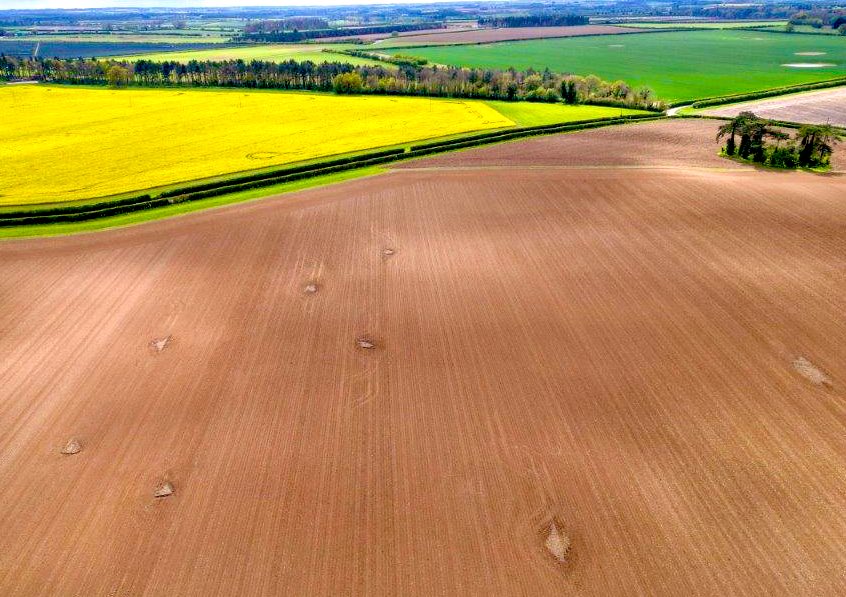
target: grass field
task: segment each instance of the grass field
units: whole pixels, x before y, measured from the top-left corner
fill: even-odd
[[[143,59],[157,61],[171,61],[188,62],[192,60],[202,61],[207,60],[215,61],[241,59],[247,61],[253,60],[272,61],[276,62],[290,60],[320,62],[341,62],[359,65],[386,65],[384,63],[369,59],[355,57],[335,52],[322,52],[323,49],[336,50],[354,48],[360,49],[360,47],[352,44],[333,44],[329,45],[311,44],[276,44],[272,45],[251,45],[247,46],[197,50],[182,52],[165,52],[128,56],[129,61]]]
[[[512,121],[482,102],[388,97],[343,97],[325,94],[182,90],[119,90],[33,86],[0,86],[0,141],[0,205],[61,202],[106,196],[224,174],[479,130],[513,126]]]
[[[587,105],[571,106],[560,104],[552,104],[525,102],[486,101],[486,103],[520,126],[535,126],[565,122],[603,118],[613,116],[643,114],[644,111]]]
[[[733,93],[738,93],[832,78],[846,74],[846,40],[827,36],[790,35],[747,31],[718,31],[704,30],[630,35],[538,40],[479,45],[411,48],[385,51],[422,56],[436,63],[493,68],[544,69],[581,74],[595,74],[605,79],[622,79],[635,86],[648,85],[663,99],[670,101],[688,100]],[[819,68],[793,68],[782,65],[791,63],[822,63],[835,65]],[[803,52],[823,52],[815,56],[796,55]]]

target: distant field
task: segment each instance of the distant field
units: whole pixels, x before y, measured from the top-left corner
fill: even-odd
[[[633,26],[639,28],[672,29],[725,29],[774,26],[784,26],[787,21],[737,21],[715,22],[656,22],[652,23],[644,22],[637,22],[627,23],[628,26]]]
[[[34,86],[0,86],[0,164],[0,205],[60,202],[112,195],[213,176],[472,131],[513,126],[513,122],[483,102],[390,97],[349,97],[301,93],[181,90],[119,90]]]
[[[700,112],[708,115],[732,117],[745,110],[749,110],[762,117],[783,121],[820,124],[829,123],[837,126],[846,128],[846,86],[831,89],[781,96],[702,110]]]
[[[379,43],[380,46],[396,46],[458,44],[473,44],[514,40],[608,35],[630,33],[639,31],[632,28],[608,25],[588,25],[584,26],[534,27],[483,29],[477,29],[458,31],[449,31],[387,39]]]
[[[222,43],[227,41],[230,37],[210,32],[197,32],[178,34],[171,32],[145,32],[141,33],[121,33],[36,35],[17,37],[17,41],[52,43],[56,42],[113,43],[146,43],[189,44],[205,44]]]
[[[9,40],[0,40],[0,54],[15,56],[32,56],[38,46],[38,56],[49,58],[79,58],[106,57],[123,55],[181,50],[188,50],[205,47],[206,43],[181,42],[177,44],[160,42],[154,43],[136,43],[124,41],[112,42],[93,41],[89,42],[53,41],[51,36],[50,41],[32,40],[27,41]]]
[[[571,106],[560,104],[521,102],[487,101],[486,103],[520,126],[535,126],[565,122],[603,118],[624,115],[641,114],[645,112],[636,110],[587,105]]]
[[[241,59],[247,61],[253,60],[274,61],[279,62],[288,60],[311,61],[316,63],[329,62],[341,62],[358,65],[386,65],[374,60],[350,56],[334,52],[323,52],[322,49],[336,50],[362,47],[354,44],[277,44],[273,45],[251,45],[211,49],[203,49],[184,52],[165,52],[128,56],[127,58],[133,60],[171,61],[188,62],[192,60],[203,61],[213,61]]]
[[[689,100],[719,95],[752,91],[780,86],[810,82],[846,75],[846,40],[825,36],[792,35],[746,31],[709,31],[703,30],[631,35],[538,40],[478,45],[408,48],[386,52],[418,55],[436,63],[491,68],[543,69],[587,75],[592,74],[611,80],[622,79],[635,86],[648,85],[663,99],[671,101]],[[818,68],[785,67],[785,64],[826,64]]]

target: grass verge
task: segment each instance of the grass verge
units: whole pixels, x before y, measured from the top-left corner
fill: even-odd
[[[163,207],[78,222],[45,224],[7,227],[0,227],[0,239],[65,235],[128,226],[141,223],[246,201],[261,199],[269,196],[339,183],[347,180],[380,174],[385,171],[384,167],[373,166],[351,170],[284,183],[278,185],[247,190],[190,202],[179,203]]]

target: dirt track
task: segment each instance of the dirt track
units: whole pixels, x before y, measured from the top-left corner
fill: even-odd
[[[706,168],[695,152],[713,153],[713,123],[689,125],[687,144],[706,149],[675,153],[678,163],[700,169],[607,168],[617,154],[613,145],[594,141],[602,168],[556,168],[583,134],[543,138],[416,163],[466,164],[474,154],[508,150],[546,157],[547,167],[398,170],[379,177],[100,234],[0,244],[0,593],[13,595],[821,595],[846,593],[846,178]],[[650,123],[625,128],[649,147],[679,122]],[[629,167],[634,157],[622,146],[617,161]],[[60,454],[76,438],[81,450]]]
[[[716,108],[705,111],[708,115],[732,117],[745,110],[750,110],[762,117],[783,121],[821,124],[827,123],[846,128],[846,87],[831,89],[777,97],[738,104],[720,108]]]

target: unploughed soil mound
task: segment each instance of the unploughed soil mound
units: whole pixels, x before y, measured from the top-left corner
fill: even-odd
[[[846,593],[846,438],[845,427],[846,178],[802,173],[772,173],[711,161],[714,126],[669,122],[539,139],[436,158],[443,170],[394,170],[386,175],[113,231],[63,238],[0,243],[0,593],[20,595],[466,595],[830,595]],[[449,168],[513,150],[517,168]],[[543,165],[588,163],[590,158],[639,168],[556,168]],[[650,159],[663,167],[673,158],[697,168],[646,168]],[[60,453],[72,437],[83,448],[72,456]],[[151,350],[151,340],[173,338],[162,351]]]

